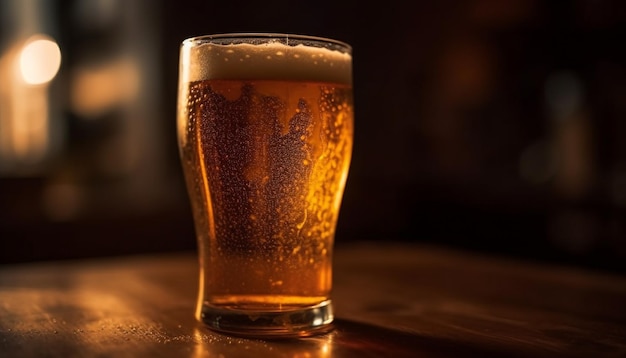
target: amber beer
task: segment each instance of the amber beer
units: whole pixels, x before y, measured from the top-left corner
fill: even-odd
[[[331,302],[333,241],[351,156],[353,140],[353,106],[350,46],[336,41],[302,36],[248,34],[209,36],[186,40],[181,47],[178,128],[180,153],[193,213],[200,255],[200,290],[196,315],[211,328],[236,334],[260,336],[302,336],[325,330],[333,319]]]

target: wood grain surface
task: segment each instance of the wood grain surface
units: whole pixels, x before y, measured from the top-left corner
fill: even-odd
[[[194,252],[9,265],[0,267],[0,357],[260,357],[558,357],[626,357],[626,277],[576,268],[533,263],[421,245],[352,243],[338,246],[335,255],[334,277],[335,329],[326,335],[296,340],[268,341],[230,337],[209,331],[193,318],[198,277],[196,256]]]

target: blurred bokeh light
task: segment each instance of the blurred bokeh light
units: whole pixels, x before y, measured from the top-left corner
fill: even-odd
[[[61,62],[61,53],[57,43],[51,38],[45,35],[39,34],[29,38],[23,46],[19,58],[19,70],[25,82],[31,85],[40,85],[51,81],[58,72]]]

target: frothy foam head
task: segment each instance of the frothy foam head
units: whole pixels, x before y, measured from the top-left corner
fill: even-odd
[[[352,66],[350,54],[329,49],[300,44],[293,46],[277,42],[267,42],[258,44],[247,44],[241,43],[224,45],[208,43],[195,46],[183,46],[181,56],[188,56],[189,71],[185,77],[188,82],[213,79],[227,79],[250,80],[255,79],[309,81],[338,83],[352,85]]]

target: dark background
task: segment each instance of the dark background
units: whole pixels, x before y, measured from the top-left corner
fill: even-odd
[[[57,40],[63,55],[61,70],[49,87],[60,138],[57,149],[40,162],[5,165],[0,175],[0,263],[79,258],[195,249],[193,226],[177,152],[175,118],[179,44],[184,38],[205,34],[235,32],[285,32],[331,37],[353,45],[356,118],[354,154],[336,237],[337,246],[358,240],[422,242],[531,260],[626,272],[626,41],[626,3],[618,0],[540,1],[525,0],[405,1],[366,2],[348,1],[94,1],[25,2],[41,7],[42,28]],[[80,88],[82,70],[102,71],[115,95],[134,83],[138,90],[91,111],[82,108],[75,93],[101,93],[107,81]],[[8,48],[11,39],[17,38],[19,21],[3,7],[0,50]]]

